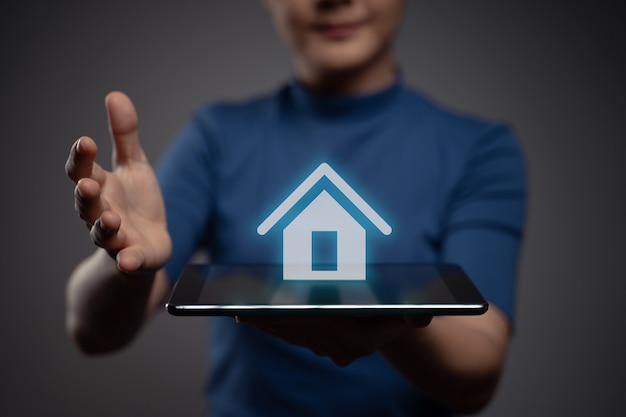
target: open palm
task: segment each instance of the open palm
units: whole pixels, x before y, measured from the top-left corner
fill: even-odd
[[[167,261],[171,252],[171,241],[167,231],[164,204],[159,185],[152,169],[139,142],[137,127],[137,116],[133,104],[127,96],[119,92],[113,92],[106,96],[106,105],[113,144],[113,171],[107,171],[95,162],[97,151],[97,144],[90,137],[81,137],[72,147],[66,165],[66,173],[76,183],[75,192],[75,206],[78,213],[90,229],[90,235],[95,244],[105,249],[117,260],[118,268],[124,272],[160,269]]]

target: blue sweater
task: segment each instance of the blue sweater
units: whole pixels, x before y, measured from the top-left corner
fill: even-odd
[[[322,161],[331,165],[393,228],[391,235],[367,231],[367,261],[373,263],[455,262],[463,267],[488,300],[513,319],[516,269],[523,225],[526,187],[522,151],[508,126],[464,116],[438,106],[399,81],[387,89],[369,95],[342,97],[319,96],[295,82],[272,94],[241,103],[209,104],[197,110],[192,121],[173,143],[159,166],[158,175],[163,190],[174,251],[166,271],[174,282],[194,252],[203,247],[214,261],[222,263],[282,263],[282,233],[278,231],[260,237],[256,228]],[[447,411],[419,394],[377,354],[361,359],[343,369],[303,348],[296,347],[225,317],[211,320],[210,373],[206,389],[210,416],[391,416],[448,415]]]

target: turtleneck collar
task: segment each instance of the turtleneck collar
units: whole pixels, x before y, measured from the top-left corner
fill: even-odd
[[[353,120],[373,117],[389,108],[390,102],[397,96],[401,89],[402,83],[400,76],[397,76],[393,83],[382,89],[371,93],[358,94],[336,95],[321,93],[313,91],[294,79],[289,87],[291,100],[291,104],[296,112],[303,112],[324,119],[332,119]]]

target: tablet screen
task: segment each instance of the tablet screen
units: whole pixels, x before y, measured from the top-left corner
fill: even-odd
[[[399,265],[368,265],[366,280],[282,280],[282,266],[268,265],[201,265],[189,266],[177,283],[167,306],[169,312],[176,315],[235,315],[298,314],[402,315],[425,314],[437,315],[446,314],[480,314],[487,310],[487,303],[462,269],[455,265],[444,265],[403,264]]]

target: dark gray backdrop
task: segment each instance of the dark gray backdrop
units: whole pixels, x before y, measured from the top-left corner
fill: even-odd
[[[44,416],[198,415],[203,408],[201,389],[205,370],[205,321],[194,318],[157,317],[130,348],[120,354],[95,359],[82,357],[64,336],[64,288],[67,275],[78,261],[92,251],[85,228],[73,213],[72,186],[62,169],[68,149],[76,138],[86,133],[99,140],[103,163],[107,166],[110,150],[102,98],[111,89],[122,89],[132,96],[140,114],[142,141],[154,162],[195,105],[209,99],[242,97],[274,88],[291,75],[287,59],[257,1],[109,1],[103,2],[67,1],[56,2],[32,1],[4,8],[0,20],[2,58],[0,117],[2,251],[0,369],[2,380],[0,415]],[[626,107],[626,67],[623,17],[607,2],[448,0],[411,2],[397,49],[405,79],[448,105],[478,114],[510,121],[517,130],[529,159],[531,192],[528,229],[521,267],[517,326],[513,346],[501,389],[485,416],[566,415],[570,416],[613,415],[621,413],[623,377],[626,373],[623,300],[626,288],[622,262],[624,246],[624,118]]]

